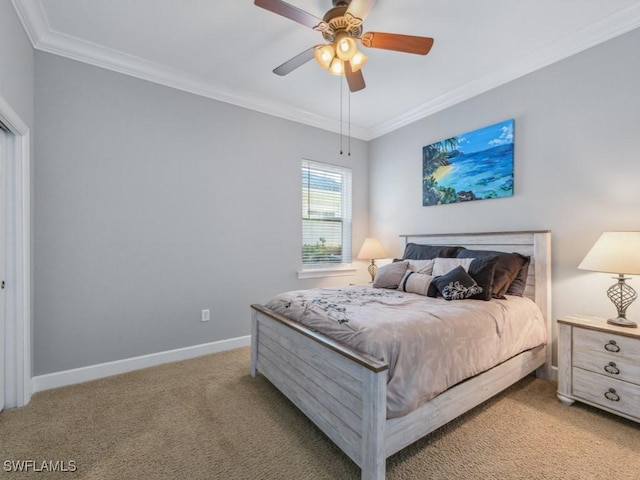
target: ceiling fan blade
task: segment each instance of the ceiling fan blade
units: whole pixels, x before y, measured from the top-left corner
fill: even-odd
[[[324,22],[315,16],[300,9],[281,0],[255,0],[254,3],[257,6],[292,20],[313,29],[318,29]]]
[[[365,84],[362,72],[362,70],[360,70],[353,72],[350,64],[348,61],[344,63],[345,70],[345,74],[348,85],[351,92],[356,92],[361,90],[365,88]]]
[[[346,14],[349,14],[362,22],[368,14],[373,8],[376,4],[378,0],[352,0],[347,9]]]
[[[296,69],[309,61],[314,58],[315,46],[313,46],[292,58],[276,68],[272,72],[278,75],[283,76],[288,74],[292,71]]]
[[[415,54],[426,55],[432,47],[434,42],[433,38],[416,36],[376,32],[365,32],[360,39],[364,47],[392,50]]]

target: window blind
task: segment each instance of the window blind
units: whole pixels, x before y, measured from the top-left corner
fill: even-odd
[[[302,164],[302,261],[303,265],[328,265],[347,264],[351,263],[352,197],[352,175],[350,169],[311,161],[303,159]]]

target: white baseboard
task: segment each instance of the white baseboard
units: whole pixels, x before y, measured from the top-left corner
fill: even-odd
[[[32,377],[31,384],[33,393],[98,379],[158,365],[197,357],[250,345],[250,336],[245,336],[222,341],[214,342],[136,357],[84,367]]]

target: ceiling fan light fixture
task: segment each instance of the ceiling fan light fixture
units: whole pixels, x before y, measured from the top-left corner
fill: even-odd
[[[326,45],[316,48],[314,53],[314,57],[317,62],[322,68],[327,69],[329,68],[335,55],[334,48],[330,45]]]
[[[341,60],[346,61],[350,61],[358,51],[355,40],[347,34],[341,31],[341,34],[337,35],[335,43],[336,49],[336,54]]]
[[[346,75],[345,74],[344,63],[340,58],[336,57],[335,57],[331,63],[330,68],[329,66],[328,72],[333,75],[342,76]]]
[[[324,40],[323,44],[315,45],[295,56],[273,70],[275,74],[282,76],[286,75],[314,58],[319,65],[333,75],[346,77],[350,92],[358,92],[366,87],[361,69],[369,59],[358,50],[357,40],[363,47],[424,55],[430,52],[434,42],[434,38],[411,35],[369,31],[363,33],[363,21],[379,0],[332,0],[333,6],[321,19],[290,4],[285,0],[254,0],[255,5],[310,28],[320,33]]]
[[[350,63],[352,71],[355,72],[359,71],[367,62],[368,61],[368,57],[366,55],[359,51],[357,51],[355,55],[351,58]]]

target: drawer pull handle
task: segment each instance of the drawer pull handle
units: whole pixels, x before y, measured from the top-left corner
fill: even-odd
[[[615,389],[611,388],[606,392],[605,391],[604,395],[608,400],[617,402],[618,401],[620,400],[620,396],[616,393]]]
[[[604,365],[604,370],[608,373],[614,375],[618,375],[620,372],[615,363],[616,362],[609,362],[609,364],[605,366]]]
[[[605,349],[610,352],[618,352],[620,351],[620,347],[617,345],[615,340],[608,340],[610,341],[606,344],[604,346]]]

